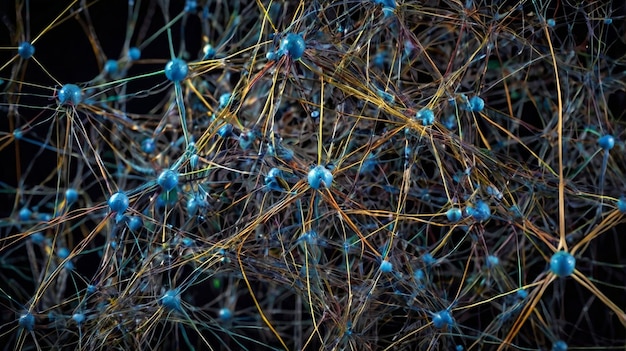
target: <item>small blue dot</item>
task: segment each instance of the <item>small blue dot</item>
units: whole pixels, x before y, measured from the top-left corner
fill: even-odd
[[[190,165],[193,169],[196,169],[198,167],[199,161],[199,156],[196,154],[195,154],[191,156],[189,161]]]
[[[301,58],[305,50],[306,46],[305,42],[302,36],[298,34],[289,33],[286,37],[282,39],[280,45],[280,49],[289,55],[293,60],[297,60]]]
[[[142,221],[141,217],[135,216],[131,216],[128,222],[128,226],[131,231],[135,232],[141,229],[143,225],[143,221]]]
[[[554,27],[556,23],[554,19],[551,18],[547,20],[547,25],[550,27]]]
[[[26,312],[28,313],[22,314],[19,318],[18,323],[20,327],[30,332],[34,329],[35,322],[35,318],[30,312]]]
[[[555,342],[554,343],[552,347],[552,351],[567,351],[568,349],[568,345],[564,341],[560,340]]]
[[[26,221],[30,220],[32,215],[32,211],[25,207],[20,210],[18,215],[20,220],[22,221]]]
[[[383,273],[390,273],[393,271],[393,267],[392,263],[387,260],[384,260],[381,262],[380,269]]]
[[[184,237],[182,241],[183,246],[188,247],[190,247],[194,245],[194,240],[188,237]]]
[[[58,97],[60,104],[69,104],[78,105],[82,100],[82,91],[77,85],[73,84],[66,84],[60,89],[58,93]]]
[[[149,154],[154,152],[156,149],[156,144],[153,138],[147,138],[142,141],[141,146],[142,151]]]
[[[81,325],[85,320],[85,315],[81,313],[76,313],[74,315],[73,313],[72,319],[77,323],[75,324]]]
[[[528,296],[528,292],[524,289],[519,289],[521,290],[517,290],[516,294],[520,299],[524,299]]]
[[[191,13],[195,12],[198,6],[198,4],[196,0],[187,0],[185,6],[184,11],[187,12],[191,12]]]
[[[223,138],[227,138],[231,136],[233,131],[233,125],[229,123],[228,123],[219,128],[217,132],[218,135]]]
[[[611,135],[605,135],[598,139],[598,144],[602,149],[607,150],[611,150],[615,145],[615,138]]]
[[[215,49],[212,45],[208,44],[206,45],[205,45],[203,49],[204,55],[203,60],[209,60],[215,58],[216,54],[216,50]]]
[[[110,197],[108,201],[108,204],[112,212],[117,212],[121,214],[122,213],[128,208],[129,204],[129,198],[122,192],[117,192]]]
[[[104,69],[106,73],[110,75],[114,75],[118,70],[118,64],[116,60],[107,60],[104,66]]]
[[[68,261],[66,262],[65,263],[65,264],[63,268],[69,271],[75,270],[74,269],[75,267],[73,263],[74,262]]]
[[[550,270],[556,275],[560,277],[565,277],[569,276],[574,272],[576,263],[576,259],[569,253],[564,251],[558,251],[551,257],[550,264]]]
[[[179,177],[178,173],[170,169],[167,169],[162,172],[159,176],[157,180],[158,185],[162,187],[166,192],[168,192],[175,188],[178,184],[178,177]]]
[[[181,59],[175,58],[167,63],[165,67],[165,74],[168,79],[173,82],[179,82],[185,79],[188,73],[189,69],[187,63]]]
[[[617,204],[618,210],[622,213],[626,213],[626,196],[621,196],[618,200]]]
[[[319,165],[310,170],[308,173],[307,178],[309,185],[314,189],[318,189],[323,186],[327,187],[331,186],[333,180],[333,176],[331,172],[323,166]]]
[[[131,47],[128,52],[128,57],[131,59],[129,60],[135,61],[139,60],[141,57],[141,51],[140,49],[136,47]]]
[[[161,298],[161,304],[165,307],[171,310],[180,310],[181,306],[181,300],[178,291],[174,290],[168,290]]]
[[[222,308],[221,310],[220,308],[218,315],[219,315],[219,319],[223,321],[227,321],[231,319],[233,314],[231,310],[227,308]]]
[[[395,9],[397,5],[396,4],[395,0],[374,0],[374,3],[377,4],[381,4],[384,8],[388,8]]]
[[[69,257],[70,252],[69,249],[65,248],[60,248],[57,253],[57,256],[61,259],[67,259],[65,258]]]
[[[434,113],[431,109],[427,108],[425,108],[417,112],[415,118],[421,121],[423,126],[429,126],[433,124],[435,119],[435,117]]]
[[[487,267],[491,269],[498,265],[499,265],[499,258],[493,255],[489,255],[487,258],[486,263]]]
[[[460,221],[462,217],[462,212],[459,208],[453,207],[454,208],[450,208],[446,213],[447,218],[449,221],[454,223]]]
[[[92,294],[96,292],[97,291],[97,287],[95,285],[89,284],[86,289],[88,293]]]
[[[478,96],[473,96],[473,97],[469,99],[470,110],[473,112],[480,112],[484,109],[485,105],[484,100]]]
[[[219,98],[219,109],[222,109],[226,107],[230,101],[231,97],[231,94],[229,93],[223,93]]]
[[[320,117],[320,112],[316,110],[311,112],[310,116],[312,119],[316,119]]]
[[[613,22],[612,18],[605,18],[604,20],[604,24],[609,25],[613,23]]]
[[[266,59],[269,61],[273,61],[275,60],[277,55],[276,54],[274,51],[268,51],[266,54]]]
[[[33,244],[38,245],[42,244],[45,240],[45,236],[40,232],[36,232],[30,236],[31,241]]]
[[[426,253],[422,256],[422,260],[426,266],[430,266],[434,264],[436,261],[436,260],[430,253]]]
[[[443,310],[433,314],[432,319],[433,324],[436,328],[441,329],[442,329],[447,326],[453,326],[454,322],[450,312],[447,310]]]
[[[74,188],[70,188],[65,191],[65,197],[67,202],[70,203],[74,203],[78,198],[78,194],[77,190],[73,189]]]
[[[34,55],[35,51],[35,47],[31,44],[28,42],[21,42],[18,48],[18,55],[24,59],[28,59],[32,57]]]

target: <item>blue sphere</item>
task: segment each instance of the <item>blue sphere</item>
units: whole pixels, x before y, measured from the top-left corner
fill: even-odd
[[[60,104],[67,104],[78,105],[82,100],[82,91],[77,85],[73,84],[66,84],[60,89],[58,93],[58,97]]]
[[[66,259],[68,256],[69,258],[70,253],[69,249],[63,247],[58,250],[57,255],[60,259]]]
[[[141,57],[141,53],[140,49],[136,47],[133,47],[129,49],[128,53],[128,57],[133,61],[139,60]]]
[[[218,129],[217,133],[220,137],[225,138],[227,138],[231,136],[232,134],[233,128],[232,124],[228,123]]]
[[[550,27],[554,27],[556,25],[556,21],[552,18],[551,18],[547,20],[547,25]]]
[[[77,323],[75,324],[81,325],[85,320],[85,315],[81,313],[76,313],[74,315],[73,313],[72,319]]]
[[[302,36],[298,34],[289,33],[286,37],[281,40],[280,47],[281,50],[292,58],[292,59],[297,60],[301,58],[306,48],[305,42]]]
[[[231,93],[223,93],[219,98],[219,109],[222,109],[226,107],[230,101],[231,97]]]
[[[45,240],[45,237],[41,232],[37,232],[33,234],[30,237],[32,243],[38,245],[42,244]]]
[[[567,351],[568,349],[568,344],[561,340],[555,341],[552,347],[552,351]]]
[[[118,68],[118,64],[116,60],[107,60],[104,66],[104,69],[107,74],[112,75],[116,73],[117,73],[119,66]]]
[[[21,42],[18,48],[18,55],[24,59],[28,59],[32,57],[34,55],[35,51],[35,47],[31,44],[28,42]]]
[[[74,203],[78,198],[78,194],[77,190],[73,189],[74,188],[70,188],[65,191],[65,197],[67,202],[70,203]]]
[[[168,79],[173,82],[179,82],[185,79],[188,73],[189,69],[187,63],[181,59],[175,58],[167,63],[165,67],[165,74]]]
[[[450,312],[447,310],[443,310],[433,314],[432,319],[433,324],[436,328],[441,329],[442,329],[447,326],[453,326],[454,322]]]
[[[451,208],[446,212],[446,216],[449,221],[452,222],[457,222],[461,220],[462,216],[462,211],[458,208],[454,207],[452,208]]]
[[[308,184],[314,189],[318,189],[323,186],[330,187],[333,180],[333,176],[331,172],[323,166],[319,165],[310,170],[307,176]]]
[[[605,135],[598,139],[598,144],[602,149],[607,150],[611,150],[615,145],[615,138],[611,135]]]
[[[232,311],[230,309],[226,308],[222,308],[221,310],[220,308],[218,315],[219,315],[219,319],[223,321],[227,321],[231,319],[233,315]]]
[[[433,124],[435,119],[435,117],[434,113],[431,109],[427,108],[425,108],[417,112],[415,118],[421,121],[423,126],[429,126]]]
[[[153,138],[147,138],[142,141],[141,146],[142,151],[149,154],[154,152],[156,149],[156,144]]]
[[[195,154],[191,156],[189,161],[190,165],[193,169],[196,169],[198,167],[199,161],[199,156],[196,154]]]
[[[486,264],[489,269],[493,268],[499,264],[499,259],[498,257],[493,255],[490,255],[487,257]]]
[[[390,273],[393,271],[393,267],[392,263],[386,260],[384,260],[381,262],[380,269],[383,273]]]
[[[143,221],[142,221],[141,217],[135,216],[131,216],[128,222],[128,226],[131,231],[135,232],[141,229],[143,225]]]
[[[177,290],[168,290],[161,298],[161,304],[165,307],[171,310],[180,310],[181,306],[181,302],[180,295]]]
[[[556,275],[560,277],[565,277],[569,276],[574,272],[576,263],[576,259],[569,253],[564,251],[558,251],[551,257],[550,262],[550,270]]]
[[[436,260],[430,253],[426,253],[422,256],[422,260],[426,266],[430,266],[434,264],[436,261]]]
[[[491,210],[488,204],[482,200],[478,200],[476,203],[474,208],[470,207],[468,208],[468,212],[476,221],[481,222],[487,221],[490,218],[491,214]]]
[[[473,97],[469,99],[469,103],[470,109],[473,112],[480,112],[484,109],[485,105],[484,100],[478,96],[473,96]]]
[[[516,292],[517,297],[523,300],[524,299],[528,296],[528,292],[524,289],[521,289]]]
[[[178,173],[170,169],[169,169],[162,171],[157,180],[158,185],[162,187],[166,192],[168,192],[175,188],[178,184],[178,180],[179,176]]]
[[[21,221],[27,221],[27,220],[31,219],[32,213],[33,212],[29,209],[25,207],[19,211],[18,216]]]
[[[618,200],[617,204],[618,210],[622,213],[626,213],[626,196],[621,196]]]
[[[128,208],[129,204],[129,198],[122,192],[117,192],[110,197],[108,201],[108,204],[112,212],[117,212],[121,214],[122,213]]]
[[[35,318],[30,312],[26,312],[28,313],[22,314],[19,318],[18,323],[20,327],[30,332],[34,329],[35,322]]]

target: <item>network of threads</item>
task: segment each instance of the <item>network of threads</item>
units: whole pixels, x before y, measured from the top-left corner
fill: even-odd
[[[626,342],[626,254],[622,251],[626,204],[624,108],[626,101],[626,42],[616,34],[625,32],[626,7],[608,2],[572,3],[522,0],[504,5],[499,1],[300,1],[128,0],[118,12],[111,1],[59,1],[53,5],[19,0],[5,17],[0,48],[1,109],[0,156],[4,163],[0,183],[0,341],[10,350],[86,349],[90,350],[173,349],[286,350],[556,350],[623,347]],[[80,69],[58,67],[46,60],[59,52],[65,60],[99,67],[93,76],[80,76]]]

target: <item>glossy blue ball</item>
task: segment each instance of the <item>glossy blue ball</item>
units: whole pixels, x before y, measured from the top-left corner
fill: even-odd
[[[297,60],[301,58],[306,48],[305,42],[302,36],[298,34],[288,33],[286,37],[282,39],[280,45],[280,49],[288,55],[294,60]]]
[[[473,96],[473,97],[469,99],[470,110],[474,112],[480,112],[484,109],[485,105],[485,103],[483,99],[478,96]]]
[[[61,259],[66,259],[68,256],[69,258],[70,253],[69,249],[65,248],[60,248],[57,253],[57,256]]]
[[[459,208],[453,207],[454,208],[450,208],[446,213],[446,216],[449,221],[454,223],[460,221],[462,217],[462,212]]]
[[[611,150],[615,145],[615,138],[611,135],[605,135],[601,137],[600,137],[598,141],[598,145],[604,150]]]
[[[108,204],[112,212],[117,212],[121,214],[122,213],[128,208],[129,204],[129,198],[122,192],[117,192],[110,197],[108,201]]]
[[[141,57],[141,51],[139,48],[135,47],[131,47],[128,52],[128,57],[133,61],[139,60]]]
[[[78,105],[82,100],[82,91],[77,85],[73,84],[66,84],[59,90],[58,95],[58,99],[61,105],[66,104]]]
[[[555,341],[552,347],[552,351],[567,351],[568,349],[568,344],[561,340]]]
[[[30,236],[31,241],[33,244],[38,245],[42,244],[45,240],[45,236],[40,232],[36,232]]]
[[[226,308],[221,308],[218,313],[219,319],[223,321],[227,321],[231,319],[233,315],[232,311],[230,309]]]
[[[393,271],[393,267],[392,263],[386,260],[384,260],[381,262],[380,269],[383,273],[390,273]]]
[[[107,74],[112,75],[116,73],[117,73],[119,66],[118,68],[118,64],[116,60],[107,60],[104,66],[104,69]]]
[[[178,184],[178,180],[179,176],[178,173],[170,169],[166,169],[159,175],[157,181],[158,185],[162,187],[166,192],[168,192],[175,188]]]
[[[67,202],[70,203],[74,203],[78,198],[78,194],[77,190],[73,189],[74,188],[70,188],[65,191],[65,197]]]
[[[318,189],[323,186],[330,187],[333,180],[333,176],[331,172],[324,166],[318,165],[310,170],[308,173],[307,178],[309,185],[314,189]]]
[[[441,329],[442,329],[447,326],[453,326],[454,322],[450,312],[447,310],[443,310],[433,314],[432,319],[433,324],[436,328]]]
[[[165,67],[165,74],[168,79],[173,82],[179,82],[185,79],[188,73],[189,69],[187,63],[181,59],[175,58],[167,63]]]
[[[618,200],[617,204],[618,210],[622,213],[626,213],[626,196],[621,196]]]
[[[142,151],[149,154],[154,152],[156,149],[156,144],[153,138],[147,138],[142,141],[141,146]]]
[[[76,313],[74,315],[73,313],[72,319],[77,323],[75,324],[81,325],[85,320],[85,315],[81,313]]]
[[[233,129],[233,125],[229,123],[228,123],[219,128],[217,132],[218,135],[223,138],[227,138],[231,136],[232,134]]]
[[[35,318],[30,312],[26,312],[28,313],[22,314],[19,318],[18,323],[20,327],[30,332],[34,329],[35,322]]]
[[[574,272],[576,263],[576,259],[569,253],[564,251],[558,251],[551,257],[550,262],[550,270],[556,275],[560,277],[565,277],[569,276]]]
[[[173,310],[180,310],[181,308],[181,303],[180,294],[175,290],[168,290],[161,298],[161,304],[168,309]]]
[[[35,47],[31,44],[28,42],[22,42],[18,47],[18,55],[24,59],[28,59],[32,57],[34,55],[35,51]]]
[[[498,263],[500,262],[498,257],[493,255],[489,255],[487,258],[486,263],[487,267],[491,269],[500,264]]]
[[[135,216],[131,216],[129,220],[128,221],[128,226],[131,231],[135,232],[141,229],[143,225],[143,221],[142,221],[141,217]]]
[[[19,211],[18,216],[21,221],[25,221],[30,220],[32,215],[32,211],[29,209],[25,207]]]
[[[223,93],[219,98],[219,109],[222,109],[226,107],[230,101],[231,97],[231,94],[229,93]]]

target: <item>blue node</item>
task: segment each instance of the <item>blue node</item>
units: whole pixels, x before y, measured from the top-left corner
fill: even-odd
[[[69,257],[70,252],[69,249],[63,247],[58,250],[57,255],[60,259],[65,259],[68,257]]]
[[[131,47],[128,52],[128,58],[129,56],[130,60],[135,61],[139,60],[141,57],[141,51],[139,48],[135,47]]]
[[[280,49],[288,55],[294,60],[297,60],[301,58],[305,50],[306,46],[305,42],[302,36],[298,34],[288,33],[286,37],[282,39],[280,45]]]
[[[555,341],[552,347],[552,351],[567,351],[568,349],[568,344],[561,340]]]
[[[239,139],[239,143],[240,147],[244,150],[247,150],[252,144],[256,138],[255,134],[251,131],[249,131],[244,134],[240,135]]]
[[[141,146],[142,151],[149,154],[154,152],[156,149],[156,144],[153,138],[147,138],[142,141]]]
[[[384,7],[386,8],[390,8],[395,9],[397,6],[395,0],[374,0],[375,5],[376,4],[380,4]]]
[[[74,269],[75,267],[73,263],[74,262],[68,261],[66,262],[65,263],[63,268],[69,271],[75,270]]]
[[[231,93],[223,93],[219,98],[219,109],[222,109],[226,107],[230,101],[231,95]]]
[[[104,66],[104,69],[107,74],[112,75],[116,73],[117,73],[118,69],[119,69],[118,64],[116,60],[107,60]]]
[[[613,22],[612,18],[605,18],[603,22],[604,22],[605,25],[609,25],[613,23]]]
[[[187,63],[181,59],[175,58],[167,63],[165,67],[165,74],[168,79],[173,82],[179,82],[185,79],[188,73],[189,69]]]
[[[453,207],[454,208],[450,208],[446,213],[446,216],[449,221],[454,223],[460,221],[462,217],[462,212],[459,208]]]
[[[423,270],[421,269],[419,269],[414,272],[413,276],[416,282],[420,282],[424,281],[425,277],[425,274]]]
[[[168,169],[161,172],[161,173],[158,177],[157,181],[158,185],[162,187],[166,192],[168,192],[175,188],[178,184],[178,177],[179,177],[178,173],[170,169]]]
[[[316,119],[320,117],[320,112],[316,110],[311,112],[310,116],[312,119]]]
[[[203,59],[204,60],[212,59],[215,58],[216,54],[216,51],[214,47],[213,49],[213,46],[209,44],[207,44],[203,49],[204,54]]]
[[[26,312],[28,313],[22,314],[19,318],[18,323],[20,327],[30,332],[34,329],[35,322],[35,318],[30,312]]]
[[[33,244],[38,245],[42,244],[45,240],[45,236],[40,232],[36,232],[30,236],[31,241]]]
[[[219,128],[217,132],[218,135],[223,138],[227,138],[231,136],[232,134],[233,128],[232,124],[228,123]]]
[[[516,292],[517,297],[523,300],[524,299],[528,296],[528,292],[524,289],[521,289]]]
[[[617,204],[618,210],[622,213],[626,213],[626,196],[621,196],[618,200]]]
[[[131,216],[128,222],[128,226],[131,231],[136,232],[140,230],[143,226],[143,222],[141,218],[142,217],[135,216]]]
[[[374,156],[371,152],[363,162],[361,166],[360,173],[365,174],[371,173],[375,170],[378,163],[375,156]]]
[[[478,96],[473,96],[473,97],[469,99],[469,103],[470,109],[473,112],[480,112],[484,109],[485,105],[484,100]]]
[[[469,214],[478,222],[482,222],[486,221],[490,218],[491,214],[491,210],[488,204],[482,200],[478,200],[475,205],[475,208],[469,207],[468,208],[468,214]]]
[[[168,309],[173,310],[180,310],[181,308],[181,302],[180,295],[177,290],[168,290],[161,298],[161,304]]]
[[[52,219],[52,215],[48,213],[40,213],[37,215],[37,219],[41,221],[47,222],[51,220]]]
[[[386,103],[391,104],[395,101],[395,96],[388,92],[387,92],[380,89],[377,92],[378,96],[382,98]]]
[[[35,47],[31,44],[28,42],[22,42],[18,47],[18,55],[24,59],[28,59],[32,57],[34,55],[35,51]]]
[[[605,135],[598,139],[598,145],[604,150],[611,150],[615,145],[615,138],[611,135]]]
[[[182,239],[182,242],[183,246],[188,247],[190,247],[194,245],[194,240],[190,238],[186,237]]]
[[[77,85],[73,84],[66,84],[59,90],[58,95],[58,99],[61,105],[66,104],[78,105],[82,100],[82,91]]]
[[[16,129],[13,131],[13,135],[16,140],[18,140],[22,139],[23,135],[23,134],[22,130],[18,129]]]
[[[430,253],[426,253],[422,256],[422,260],[426,266],[430,266],[434,264],[436,261],[436,260]]]
[[[196,154],[195,154],[191,156],[189,162],[190,162],[190,166],[194,169],[196,169],[198,167],[199,161],[199,156]]]
[[[547,20],[547,25],[550,27],[554,27],[556,23],[554,19],[551,18]]]
[[[32,215],[32,211],[29,209],[25,207],[21,209],[18,214],[20,220],[22,221],[26,221],[30,220]]]
[[[77,190],[73,189],[74,188],[70,188],[65,191],[65,196],[66,200],[68,203],[72,203],[76,202],[78,198],[78,194]]]
[[[498,265],[499,265],[499,258],[493,255],[490,255],[487,257],[486,264],[489,269],[493,268]]]
[[[226,308],[221,308],[218,313],[219,319],[223,321],[227,321],[231,319],[233,315],[232,311],[230,309]]]
[[[429,126],[433,124],[435,119],[435,117],[434,113],[431,109],[427,108],[425,108],[417,112],[415,118],[421,121],[423,126]]]
[[[109,206],[112,212],[116,212],[120,214],[121,214],[128,208],[129,204],[129,198],[121,191],[114,194],[109,198],[108,203]]]
[[[392,263],[387,260],[384,260],[381,262],[380,269],[383,273],[390,273],[393,271],[393,267]]]
[[[455,350],[458,351],[464,351],[464,347],[461,345],[456,345]]]
[[[93,294],[94,293],[97,291],[97,287],[95,285],[89,284],[86,289],[89,294]]]
[[[454,321],[452,317],[450,312],[447,310],[443,310],[433,314],[432,319],[433,324],[436,328],[441,329],[445,328],[447,326],[452,326],[454,325]]]
[[[315,230],[311,230],[302,234],[302,235],[300,239],[306,241],[307,244],[312,245],[317,245],[318,243],[318,234]]]
[[[277,55],[276,52],[272,51],[268,51],[266,54],[266,59],[269,61],[273,61],[277,59]]]
[[[550,270],[556,275],[560,277],[565,277],[569,276],[574,272],[576,263],[576,259],[569,253],[564,251],[558,251],[551,257],[550,262]]]
[[[194,12],[197,10],[198,5],[196,0],[187,0],[185,6],[184,11],[193,13]]]
[[[81,313],[75,313],[74,315],[73,313],[72,319],[80,326],[85,320],[85,315]]]
[[[319,165],[310,170],[308,173],[307,178],[309,185],[314,189],[318,189],[323,186],[330,187],[333,180],[333,176],[331,172],[323,166]]]

